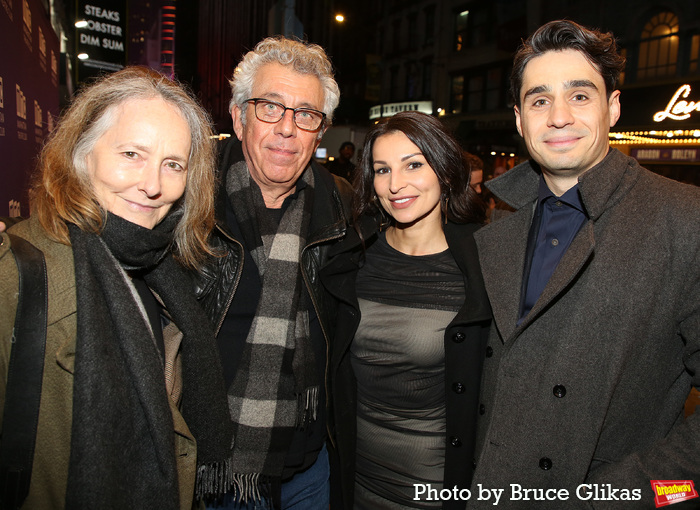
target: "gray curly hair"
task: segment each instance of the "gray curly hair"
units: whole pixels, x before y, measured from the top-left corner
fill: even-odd
[[[254,49],[246,54],[235,69],[232,78],[229,82],[232,90],[232,96],[229,106],[229,112],[237,105],[242,109],[242,122],[245,123],[245,116],[247,105],[245,101],[251,97],[254,78],[260,67],[272,63],[278,63],[285,66],[290,66],[298,73],[315,75],[321,82],[324,92],[324,100],[323,111],[326,115],[326,125],[331,125],[333,113],[339,102],[340,90],[334,78],[332,65],[324,50],[321,46],[279,36],[267,38],[258,43]]]

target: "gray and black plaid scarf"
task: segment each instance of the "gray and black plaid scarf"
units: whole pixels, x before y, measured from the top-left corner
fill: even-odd
[[[228,170],[226,189],[246,245],[257,265],[262,284],[261,295],[236,375],[228,391],[230,411],[235,431],[233,458],[234,492],[241,501],[271,498],[269,488],[273,482],[280,479],[285,459],[295,428],[301,428],[315,419],[318,402],[318,384],[309,327],[309,301],[304,292],[300,261],[309,228],[314,190],[313,173],[309,167],[300,178],[297,197],[290,201],[278,225],[267,210],[260,189],[250,176],[245,162],[239,162]]]

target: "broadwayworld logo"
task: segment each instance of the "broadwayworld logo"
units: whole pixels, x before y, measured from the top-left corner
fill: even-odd
[[[652,480],[651,485],[655,495],[655,503],[657,508],[699,497],[695,488],[692,480]]]

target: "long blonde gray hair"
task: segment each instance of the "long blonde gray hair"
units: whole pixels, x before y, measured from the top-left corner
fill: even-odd
[[[174,253],[179,262],[188,267],[196,267],[210,251],[206,241],[214,223],[213,209],[214,205],[215,159],[210,118],[193,97],[179,84],[151,69],[143,67],[129,67],[106,76],[81,91],[64,114],[41,152],[38,169],[30,195],[32,214],[36,215],[49,236],[61,243],[70,244],[66,222],[74,223],[84,231],[101,232],[105,219],[105,212],[100,206],[95,195],[87,167],[87,159],[100,137],[113,125],[116,107],[128,100],[160,98],[177,108],[190,129],[191,141],[185,192],[172,209],[182,216],[175,229],[174,240]]]

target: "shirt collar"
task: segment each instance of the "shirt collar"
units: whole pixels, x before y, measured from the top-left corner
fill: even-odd
[[[552,200],[559,201],[571,207],[576,209],[585,214],[585,209],[582,202],[578,188],[578,183],[564,193],[562,196],[558,197],[550,190],[542,174],[540,176],[538,194],[538,200],[539,204],[543,204],[547,200]]]
[[[307,187],[307,182],[302,178],[303,174],[297,180],[295,184],[295,188],[293,192],[285,198],[281,207],[279,208],[283,211],[285,210],[291,202],[299,198],[300,192]],[[307,168],[305,171],[310,171],[308,167]]]

